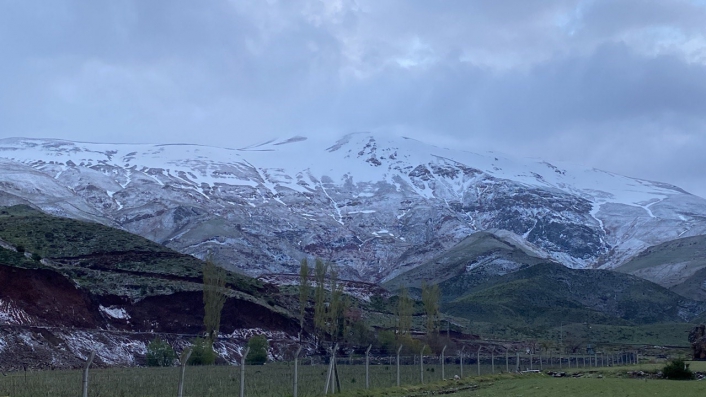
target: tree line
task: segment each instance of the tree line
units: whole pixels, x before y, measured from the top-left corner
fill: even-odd
[[[300,335],[304,334],[307,323],[307,317],[313,305],[313,332],[317,345],[327,341],[332,343],[347,342],[357,345],[363,345],[375,342],[379,345],[403,345],[418,349],[421,341],[412,337],[413,325],[413,318],[418,311],[419,302],[411,297],[408,288],[402,287],[398,292],[396,303],[392,309],[395,324],[392,330],[381,330],[374,332],[363,322],[361,310],[355,307],[353,299],[344,293],[344,284],[339,279],[339,273],[335,264],[325,262],[319,258],[315,258],[313,270],[306,259],[301,260],[299,275],[299,309]],[[440,295],[438,284],[430,284],[424,281],[421,286],[421,302],[424,318],[425,343],[432,346],[439,338],[439,329],[440,311],[439,307]]]

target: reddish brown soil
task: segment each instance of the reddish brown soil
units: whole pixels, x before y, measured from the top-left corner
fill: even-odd
[[[71,281],[59,273],[51,270],[39,269],[25,269],[0,265],[0,299],[11,302],[31,316],[34,325],[47,325],[90,328],[98,326],[102,322],[97,306],[85,292],[75,287]]]
[[[106,296],[92,296],[77,287],[68,279],[58,272],[46,269],[34,270],[18,268],[0,265],[0,299],[12,302],[15,307],[23,310],[35,320],[30,325],[85,328],[117,329],[129,331],[148,331],[187,334],[197,334],[203,331],[203,301],[201,292],[179,292],[168,295],[152,296],[133,303],[122,297],[112,295]],[[244,300],[229,298],[224,305],[221,322],[221,333],[232,333],[235,329],[248,328],[259,328],[289,332],[296,334],[297,330],[296,322],[263,306]],[[99,306],[115,306],[125,309],[130,316],[130,320],[116,319],[101,313]]]

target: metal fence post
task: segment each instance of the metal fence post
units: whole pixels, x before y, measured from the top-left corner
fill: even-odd
[[[495,347],[493,347],[493,349],[491,351],[491,373],[493,374],[495,373],[494,364],[494,355]]]
[[[302,346],[300,345],[297,350],[294,357],[294,371],[293,392],[293,397],[298,397],[298,358],[300,353],[302,349]]]
[[[510,353],[510,349],[511,348],[507,347],[505,349],[505,372],[510,372],[510,356],[509,358]]]
[[[446,379],[445,374],[445,358],[444,354],[447,347],[445,344],[444,346],[441,353],[441,362],[442,376],[442,380],[444,380]]]
[[[334,379],[336,375],[335,374],[336,352],[338,348],[338,344],[334,344],[336,345],[332,347],[331,352],[332,352],[325,387],[324,395],[328,394],[329,389],[331,390],[332,394],[335,393],[336,383]]]
[[[463,378],[463,369],[464,357],[464,353],[466,346],[462,346],[462,348],[460,352],[460,377]]]
[[[423,354],[426,347],[426,345],[424,345],[421,350],[420,355],[420,380],[421,384],[424,384],[423,369]]]
[[[246,347],[245,351],[241,359],[240,388],[240,397],[245,397],[245,362],[250,350],[250,347]]]
[[[179,384],[178,389],[178,397],[183,397],[184,384],[185,374],[185,368],[188,361],[194,349],[190,348],[182,353],[181,362],[181,367]]]
[[[481,347],[479,347],[477,353],[477,371],[479,377],[481,374],[480,356]]]
[[[83,394],[82,392],[83,397],[87,397],[88,395],[88,374],[89,368],[93,361],[95,356],[95,351],[91,351],[90,355],[84,367],[82,383],[82,388]]]
[[[370,344],[365,353],[365,366],[366,376],[365,385],[366,389],[369,389],[369,354],[372,347]]]
[[[397,368],[396,375],[396,383],[399,388],[400,384],[400,352],[403,346],[401,345],[400,345],[397,350],[396,357],[396,370]]]

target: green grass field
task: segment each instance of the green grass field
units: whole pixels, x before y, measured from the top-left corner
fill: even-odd
[[[500,366],[496,367],[496,374],[490,374],[491,368],[486,365],[481,367],[482,377],[476,376],[477,367],[471,364],[465,367],[466,377],[461,381],[442,380],[440,365],[425,365],[424,385],[420,384],[420,365],[405,365],[401,367],[401,382],[405,387],[397,388],[395,365],[370,365],[371,390],[365,390],[365,371],[362,365],[339,365],[339,376],[344,396],[407,396],[458,388],[457,396],[614,396],[662,396],[675,395],[682,396],[699,395],[706,391],[706,383],[659,380],[630,379],[625,377],[626,371],[637,369],[648,371],[660,369],[663,364],[644,364],[630,367],[590,368],[574,368],[568,371],[586,373],[584,378],[552,378],[543,374],[518,375],[514,374],[500,374]],[[89,396],[98,397],[147,396],[151,397],[176,396],[180,368],[169,368],[131,368],[91,369],[89,379]],[[81,370],[10,373],[0,378],[0,396],[21,397],[53,396],[57,397],[81,395]],[[238,395],[240,384],[240,368],[231,366],[186,367],[185,396],[225,396]],[[246,395],[252,397],[292,396],[293,366],[284,362],[261,366],[246,366]],[[301,365],[300,369],[299,397],[322,396],[327,370],[326,365]],[[446,365],[447,379],[460,372],[458,365]],[[706,371],[706,361],[690,364],[693,371]]]

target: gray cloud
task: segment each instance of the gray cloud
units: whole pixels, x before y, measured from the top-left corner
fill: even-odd
[[[572,161],[640,177],[676,183],[706,197],[706,181],[698,171],[706,166],[700,151],[706,144],[706,9],[700,1],[619,0],[483,1],[332,0],[266,1],[137,1],[88,2],[77,0],[42,2],[5,0],[0,5],[0,135],[55,137],[99,141],[203,142],[205,136],[218,145],[236,146],[271,137],[296,134],[337,135],[354,130],[388,131],[478,149],[488,148],[517,155]]]

